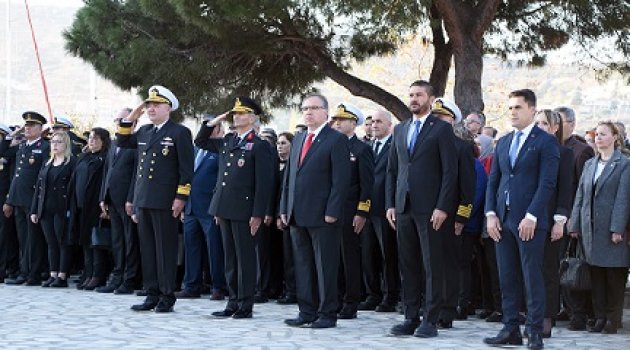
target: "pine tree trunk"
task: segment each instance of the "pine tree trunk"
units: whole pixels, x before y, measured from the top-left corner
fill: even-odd
[[[483,57],[480,43],[475,42],[470,36],[462,35],[461,40],[462,45],[459,47],[454,47],[453,50],[455,65],[455,81],[454,92],[455,102],[461,110],[464,116],[473,111],[483,111],[484,107],[482,92]]]

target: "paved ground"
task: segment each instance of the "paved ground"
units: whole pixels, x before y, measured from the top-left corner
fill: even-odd
[[[456,322],[454,330],[441,331],[438,338],[427,340],[411,337],[393,337],[386,335],[390,326],[401,321],[402,317],[396,314],[380,314],[372,312],[361,312],[356,320],[340,320],[336,329],[316,330],[286,327],[282,319],[297,315],[297,306],[281,306],[271,302],[255,306],[254,318],[245,320],[216,319],[208,315],[213,311],[223,310],[224,303],[203,298],[195,300],[179,300],[175,306],[175,312],[170,314],[138,313],[129,310],[129,306],[144,299],[139,297],[79,291],[73,288],[63,289],[45,289],[40,287],[8,286],[0,283],[0,348],[5,349],[171,349],[402,349],[491,349],[482,344],[482,337],[496,334],[501,325],[476,320]],[[618,335],[589,334],[584,332],[569,332],[562,325],[554,330],[553,338],[546,341],[545,349],[585,349],[630,350],[630,310],[625,310],[624,330]]]

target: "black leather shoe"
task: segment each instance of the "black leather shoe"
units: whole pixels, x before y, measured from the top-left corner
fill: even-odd
[[[538,350],[542,350],[544,346],[541,334],[540,334],[534,333],[536,334],[531,334],[528,339],[527,348],[529,349]]]
[[[332,328],[336,327],[336,320],[321,318],[320,318],[310,324],[310,328],[317,329]]]
[[[232,316],[233,319],[248,319],[253,317],[253,315],[252,310],[237,310]]]
[[[57,278],[50,276],[46,281],[41,284],[41,286],[46,288],[50,286],[55,280]]]
[[[142,289],[137,291],[136,290],[136,295],[139,296],[148,296],[148,294],[146,290]]]
[[[381,303],[373,310],[376,312],[394,312],[396,311],[396,307],[393,305],[385,303]]]
[[[168,302],[160,300],[162,301],[157,302],[159,303],[155,306],[155,310],[153,310],[157,313],[164,313],[173,312],[174,310],[173,303]]]
[[[420,324],[420,319],[406,319],[403,323],[393,326],[390,330],[390,335],[401,336],[408,336],[413,335],[415,330]]]
[[[268,298],[265,296],[260,294],[256,294],[254,297],[254,303],[260,304],[261,303],[266,303],[268,302]]]
[[[502,329],[496,337],[484,338],[483,343],[490,345],[523,345],[522,333],[518,330],[511,331],[511,332],[506,329]]]
[[[176,298],[181,299],[194,299],[199,298],[201,297],[200,293],[195,293],[185,289],[183,290],[175,293]]]
[[[278,304],[285,305],[296,304],[297,302],[297,298],[293,296],[286,296],[281,298],[276,301]]]
[[[95,291],[99,293],[112,293],[119,287],[110,284],[110,285],[103,286],[95,288]]]
[[[16,279],[7,278],[4,282],[8,285],[20,285],[24,284],[27,280],[27,278],[21,275],[20,275],[15,278]]]
[[[441,329],[449,329],[453,328],[453,321],[451,320],[449,321],[440,319],[437,323],[437,327]]]
[[[226,317],[231,317],[238,311],[236,310],[230,309],[226,309],[222,311],[212,312],[212,316],[225,318]]]
[[[558,321],[570,321],[569,314],[566,309],[563,308],[558,314],[557,314],[555,319]]]
[[[422,322],[420,326],[416,329],[413,335],[413,336],[423,338],[431,338],[436,337],[438,336],[438,332],[437,327],[435,324],[428,322]]]
[[[355,307],[353,306],[348,305],[344,305],[343,307],[338,314],[338,318],[341,319],[353,319],[357,318],[357,311]]]
[[[607,334],[617,334],[617,327],[614,323],[609,320],[608,320],[602,330],[602,333]]]
[[[597,320],[594,326],[589,328],[588,331],[589,332],[594,333],[598,333],[602,332],[602,331],[606,325],[606,319],[597,319]]]
[[[584,319],[577,317],[573,317],[570,321],[569,325],[567,329],[571,331],[583,331],[587,329],[586,321]]]
[[[121,286],[119,286],[115,291],[114,289],[114,294],[121,295],[133,294],[134,293],[134,289],[130,287],[123,283]]]
[[[359,303],[357,309],[363,311],[374,311],[379,304],[379,302],[375,300],[369,300],[369,299]]]
[[[67,288],[68,286],[68,284],[67,279],[62,279],[64,278],[57,277],[54,282],[53,281],[50,285],[50,287],[55,288]]]
[[[156,299],[151,298],[147,297],[143,303],[131,306],[131,309],[135,311],[150,311],[154,309],[158,304],[158,300]]]
[[[502,313],[498,312],[495,311],[484,320],[487,322],[501,322],[503,317]]]
[[[41,279],[35,278],[30,278],[26,281],[25,285],[28,286],[41,286],[42,284]]]
[[[313,321],[304,319],[300,317],[293,319],[285,319],[284,322],[287,325],[293,327],[302,327],[310,325]]]

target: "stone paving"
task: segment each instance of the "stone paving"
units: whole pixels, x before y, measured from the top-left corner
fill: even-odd
[[[444,349],[492,349],[482,344],[482,337],[496,335],[501,326],[475,319],[456,322],[453,330],[441,330],[438,338],[428,340],[411,337],[393,337],[386,334],[392,325],[402,320],[402,316],[392,313],[360,312],[356,320],[340,320],[334,329],[315,330],[304,328],[291,328],[284,325],[283,319],[297,316],[297,305],[282,306],[273,302],[255,305],[253,320],[214,319],[209,313],[224,309],[225,302],[206,299],[178,300],[175,306],[175,312],[170,314],[138,313],[129,310],[130,305],[141,302],[143,298],[135,296],[106,294],[68,289],[0,285],[0,349],[222,349]],[[575,349],[630,350],[630,310],[625,309],[624,328],[618,335],[606,335],[567,331],[563,323],[554,330],[553,338],[545,340],[545,349]]]

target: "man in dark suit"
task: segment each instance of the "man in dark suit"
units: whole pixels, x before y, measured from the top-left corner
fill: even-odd
[[[290,225],[294,256],[298,304],[300,312],[297,318],[284,320],[287,325],[296,327],[327,328],[336,327],[338,299],[337,283],[340,255],[344,207],[350,184],[350,156],[347,137],[331,128],[327,123],[328,115],[328,103],[326,98],[319,94],[311,94],[302,99],[301,108],[308,131],[296,135],[286,169],[280,205],[280,216],[284,225]]]
[[[541,350],[543,346],[542,337],[545,295],[542,264],[544,259],[544,246],[549,228],[548,215],[548,203],[554,191],[557,179],[559,156],[558,142],[550,135],[535,125],[536,99],[534,92],[528,89],[512,91],[509,96],[509,107],[512,125],[516,130],[498,140],[495,150],[494,158],[486,192],[486,206],[487,228],[490,236],[496,243],[496,252],[502,298],[504,328],[495,337],[485,338],[484,343],[491,345],[522,345],[522,339],[518,317],[524,294],[527,299],[528,348]],[[524,283],[525,291],[521,290]]]
[[[459,262],[463,240],[462,231],[471,214],[476,185],[475,162],[473,137],[471,133],[469,141],[462,139],[463,133],[470,133],[461,125],[462,117],[459,107],[453,102],[440,96],[433,102],[432,113],[442,120],[450,124],[455,128],[462,128],[456,131],[455,146],[457,157],[457,169],[456,194],[449,210],[447,219],[442,227],[443,243],[442,250],[445,274],[443,274],[444,280],[443,301],[438,324],[439,328],[452,328],[452,324],[457,315],[457,306],[459,291]]]
[[[131,182],[135,182],[135,171],[137,164],[137,158],[136,151],[132,149],[123,149],[118,146],[117,141],[113,141],[105,161],[103,181],[100,196],[100,205],[102,212],[109,216],[111,224],[113,267],[108,284],[94,289],[98,292],[104,293],[129,294],[140,287],[140,256],[136,225],[126,211],[126,203],[133,203],[133,195],[134,189]],[[116,124],[129,115],[130,110],[124,108],[115,119]]]
[[[572,108],[566,107],[559,107],[554,110],[559,113],[562,119],[563,131],[564,145],[573,151],[574,159],[574,172],[572,184],[572,190],[571,203],[573,202],[585,163],[595,155],[593,148],[581,140],[574,133],[576,125],[576,117],[575,112]],[[586,330],[587,321],[591,300],[591,295],[590,291],[575,291],[563,290],[563,299],[567,308],[571,315],[570,322],[568,329],[574,331],[579,331]],[[570,239],[568,236],[563,237],[564,242],[559,249],[561,252],[565,252]],[[566,317],[567,310],[563,310],[559,315],[559,318]]]
[[[218,219],[221,228],[225,257],[225,273],[230,296],[226,307],[223,311],[213,312],[213,316],[238,319],[251,318],[256,284],[256,260],[255,237],[267,212],[271,199],[276,170],[274,166],[273,151],[270,144],[255,134],[254,125],[262,113],[260,106],[253,100],[247,97],[238,97],[232,110],[209,121],[202,127],[195,140],[195,146],[220,154],[219,173],[209,212]],[[228,116],[232,116],[235,133],[231,133],[222,138],[208,138],[214,128]]]
[[[15,226],[12,218],[7,218],[3,215],[0,215],[0,283],[4,283],[4,280],[7,276],[13,279],[17,277],[15,273],[19,272],[19,247],[15,233]],[[4,205],[11,184],[13,167],[15,160],[15,155],[9,156],[0,156],[0,202]],[[0,141],[2,149],[7,149],[12,141],[10,135],[13,131],[6,125],[0,123]]]
[[[195,155],[195,171],[192,183],[191,194],[185,208],[184,227],[185,263],[184,287],[182,291],[176,293],[176,298],[200,298],[203,287],[204,255],[208,257],[210,275],[212,280],[212,300],[223,300],[227,290],[225,275],[223,244],[219,227],[212,216],[208,212],[217,180],[219,168],[219,154],[198,148]],[[208,137],[213,138],[223,138],[223,129],[219,123]],[[215,117],[206,113],[203,121],[209,121]]]
[[[117,136],[117,145],[122,148],[137,148],[137,168],[133,202],[137,218],[143,280],[143,286],[148,293],[144,303],[130,307],[135,311],[172,312],[175,301],[176,278],[178,245],[178,230],[179,218],[189,196],[193,174],[193,148],[190,130],[185,127],[170,120],[170,113],[178,108],[179,102],[173,93],[165,87],[156,85],[149,88],[149,97],[126,118],[120,121]],[[141,115],[145,109],[151,123],[141,127],[132,134],[132,125]]]
[[[359,304],[359,310],[373,310],[377,312],[394,312],[399,299],[400,289],[400,277],[398,267],[398,261],[396,233],[386,220],[385,195],[386,172],[391,141],[392,117],[388,112],[380,110],[372,115],[372,134],[374,139],[371,146],[374,156],[374,180],[370,210],[370,216],[361,235],[362,267],[367,299]]]
[[[46,243],[40,225],[32,223],[30,219],[30,209],[34,193],[34,187],[41,167],[48,160],[50,153],[50,147],[49,142],[41,137],[43,125],[46,124],[46,118],[36,112],[25,112],[22,116],[25,124],[23,128],[25,141],[20,143],[20,141],[12,142],[8,150],[1,150],[0,154],[6,155],[15,154],[16,162],[16,169],[3,210],[6,218],[14,214],[20,249],[20,274],[16,279],[6,280],[6,284],[24,284],[35,286],[41,284],[41,275],[46,269],[47,256]]]
[[[442,251],[443,239],[442,226],[448,216],[456,195],[457,161],[455,146],[455,138],[451,126],[431,114],[431,105],[434,99],[433,88],[427,81],[415,81],[409,88],[410,108],[412,116],[395,127],[390,153],[387,173],[386,194],[387,220],[397,229],[399,264],[401,271],[405,320],[402,324],[396,325],[389,331],[394,335],[414,335],[420,337],[437,337],[437,324],[442,299],[443,269]],[[425,288],[425,306],[421,325],[420,316],[423,263],[426,281]],[[418,260],[422,255],[422,264]]]
[[[346,136],[349,140],[348,145],[350,152],[349,160],[351,165],[350,186],[344,209],[341,249],[342,275],[340,279],[340,291],[344,292],[342,298],[343,306],[338,315],[338,319],[351,319],[356,318],[358,305],[361,300],[361,254],[360,235],[368,217],[371,205],[371,194],[374,181],[374,155],[369,145],[359,139],[355,133],[355,128],[363,123],[363,114],[357,107],[347,103],[341,103],[337,108],[332,118],[333,122],[332,127]]]

